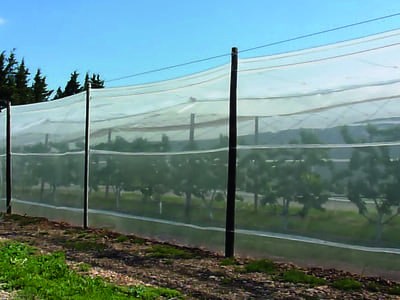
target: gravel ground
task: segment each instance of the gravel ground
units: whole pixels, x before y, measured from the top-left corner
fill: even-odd
[[[73,267],[77,264],[85,263],[91,266],[86,274],[90,276],[100,276],[111,282],[121,285],[134,285],[141,284],[165,287],[176,289],[183,293],[186,299],[400,299],[400,297],[389,293],[389,290],[400,283],[377,278],[364,277],[334,269],[311,268],[303,269],[288,263],[276,263],[280,274],[295,267],[309,274],[328,280],[325,285],[315,286],[299,283],[287,282],[265,273],[253,272],[245,272],[244,267],[249,261],[244,259],[238,259],[236,265],[222,265],[223,257],[213,253],[197,249],[179,248],[191,254],[187,257],[154,257],[148,253],[156,245],[162,245],[155,241],[145,240],[132,236],[124,236],[104,230],[85,230],[62,223],[51,222],[40,218],[30,218],[12,215],[0,217],[0,238],[26,242],[40,249],[44,252],[64,251],[69,264]],[[335,280],[343,277],[356,279],[362,283],[362,289],[345,291],[332,287],[331,283]],[[4,291],[0,291],[0,299],[11,299],[11,295]]]

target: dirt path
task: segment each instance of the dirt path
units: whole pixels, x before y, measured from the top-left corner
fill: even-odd
[[[212,253],[196,249],[179,248],[177,253],[167,253],[161,254],[153,250],[163,244],[138,238],[133,236],[125,236],[103,230],[83,230],[66,224],[51,222],[44,219],[13,216],[3,216],[0,222],[0,237],[29,243],[45,252],[64,251],[71,266],[83,263],[91,265],[86,273],[95,276],[100,276],[116,284],[125,285],[145,284],[173,288],[182,292],[187,299],[367,299],[400,299],[400,297],[385,293],[396,283],[375,278],[360,278],[354,275],[336,270],[312,269],[303,270],[308,273],[326,279],[331,282],[337,278],[348,277],[355,278],[363,283],[363,288],[356,291],[343,291],[327,285],[314,287],[306,284],[292,283],[279,280],[267,274],[255,272],[244,272],[245,260],[239,260],[236,265],[222,265],[223,258]],[[293,268],[293,264],[278,264],[280,272]],[[378,285],[384,288],[374,292],[372,287]]]

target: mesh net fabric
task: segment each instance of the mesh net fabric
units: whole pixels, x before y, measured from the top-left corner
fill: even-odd
[[[372,266],[379,269],[399,253],[400,242],[390,238],[398,223],[389,228],[381,220],[375,221],[381,207],[385,208],[384,219],[396,214],[399,202],[392,199],[393,190],[381,188],[397,182],[396,171],[399,151],[398,126],[400,114],[399,99],[400,29],[351,41],[277,55],[240,59],[238,73],[238,162],[237,183],[238,199],[237,210],[237,250],[245,254],[284,256],[291,259],[312,259],[339,265],[345,249],[354,263],[364,268],[371,257],[363,256],[359,252],[379,253],[382,264]],[[92,89],[90,94],[90,181],[89,221],[91,226],[105,227],[219,250],[223,249],[226,195],[230,65],[226,64],[194,75],[155,83],[114,88]],[[85,121],[85,92],[59,100],[30,105],[12,107],[13,176],[15,204],[21,212],[34,213],[80,223],[82,203],[84,131]],[[377,175],[374,197],[352,187],[372,179],[374,171]],[[288,251],[297,243],[310,244],[312,249],[295,253]],[[335,230],[346,225],[344,221],[351,213],[357,221],[353,228]],[[369,218],[375,218],[374,225],[365,225],[358,212]],[[4,133],[5,121],[2,113],[0,128]],[[350,167],[357,171],[349,175]],[[392,264],[389,268],[400,268]]]

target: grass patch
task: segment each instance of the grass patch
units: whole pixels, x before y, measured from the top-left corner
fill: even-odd
[[[90,265],[86,263],[79,263],[77,266],[77,270],[80,272],[87,272],[91,269],[91,265]]]
[[[276,273],[278,268],[277,267],[272,261],[265,259],[261,259],[263,260],[257,260],[247,263],[244,268],[246,272],[259,272],[269,274],[274,274]]]
[[[30,225],[37,224],[41,222],[46,219],[39,217],[29,217],[13,214],[11,215],[3,215],[7,218],[6,219],[18,222],[19,225],[21,226],[25,226]]]
[[[221,281],[222,284],[224,284],[228,285],[233,283],[233,279],[228,277],[223,277]]]
[[[151,247],[146,251],[149,257],[158,258],[162,258],[177,259],[181,258],[184,259],[193,258],[194,256],[191,252],[171,246],[167,245],[155,245]]]
[[[304,272],[300,270],[295,269],[291,269],[284,272],[278,278],[283,280],[283,281],[295,283],[301,283],[308,284],[313,286],[322,285],[326,284],[326,280],[312,275],[309,275]]]
[[[228,257],[229,258],[225,258],[221,260],[220,265],[223,266],[229,266],[236,265],[238,264],[236,260],[234,258]]]
[[[98,243],[94,241],[88,240],[66,240],[64,244],[65,247],[71,249],[78,251],[100,251],[104,250],[107,246],[101,243]]]
[[[400,295],[400,285],[395,285],[395,286],[388,289],[388,293],[394,295]]]
[[[121,287],[107,283],[100,278],[93,278],[81,275],[69,268],[65,261],[65,255],[61,252],[45,255],[37,255],[35,249],[24,244],[15,242],[0,243],[0,282],[2,288],[10,291],[17,290],[17,299],[73,299],[77,300],[84,299],[159,299],[163,297],[170,298],[182,298],[181,294],[177,291],[167,289],[141,286],[129,287]]]
[[[342,290],[346,291],[353,290],[360,290],[362,287],[362,283],[352,278],[342,278],[337,280],[336,280],[332,283],[332,287]]]
[[[130,242],[133,243],[140,245],[144,245],[146,242],[147,241],[141,238],[135,237],[132,238],[130,238]]]
[[[374,282],[368,282],[365,287],[366,287],[367,290],[373,292],[378,292],[382,290],[383,289],[382,286]]]
[[[116,237],[115,241],[119,243],[121,243],[129,241],[129,237],[128,237],[124,235],[118,235],[120,236]]]

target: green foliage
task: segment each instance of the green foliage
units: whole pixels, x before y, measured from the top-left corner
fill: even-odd
[[[41,102],[46,101],[52,92],[47,89],[46,78],[41,75],[40,69],[38,69],[31,85],[29,76],[31,71],[26,67],[24,59],[19,63],[15,56],[15,50],[12,50],[7,57],[4,51],[0,53],[0,99],[10,100],[13,105],[17,105]]]
[[[169,289],[167,288],[159,288],[143,286],[136,286],[128,289],[129,295],[137,299],[151,300],[154,299],[183,299],[182,295],[178,291]]]
[[[78,93],[84,90],[84,87],[81,87],[81,86],[78,80],[79,73],[76,72],[78,71],[73,71],[75,72],[71,73],[70,79],[67,83],[64,89],[63,96],[64,97],[70,96]]]
[[[18,225],[23,226],[31,225],[40,223],[41,222],[45,219],[44,218],[38,217],[28,217],[15,214],[11,214],[13,215],[5,215],[5,218],[18,222]]]
[[[64,254],[59,252],[47,255],[37,255],[35,249],[20,243],[13,242],[0,244],[0,282],[3,288],[10,290],[18,290],[16,298],[29,299],[140,299],[159,299],[160,297],[177,298],[181,298],[181,293],[169,289],[140,286],[128,287],[119,287],[105,282],[99,278],[93,278],[80,275],[70,269],[66,263]]]
[[[382,236],[383,226],[387,224],[395,217],[400,214],[400,160],[396,150],[387,146],[382,146],[378,147],[363,147],[353,149],[351,158],[347,172],[345,177],[348,181],[347,188],[347,197],[357,206],[359,213],[376,226],[376,231],[375,240],[380,241]],[[396,140],[397,132],[400,128],[382,129],[369,124],[366,128],[366,138],[358,140],[354,139],[346,126],[342,128],[342,137],[348,143],[355,143],[391,141]],[[372,201],[375,207],[376,213],[368,211],[367,205],[367,201]]]
[[[313,286],[326,284],[326,280],[322,278],[319,278],[315,276],[306,274],[306,273],[300,270],[295,269],[291,269],[282,273],[278,278],[282,280],[287,282],[308,284]]]
[[[295,202],[302,204],[302,210],[298,213],[302,217],[307,216],[311,209],[323,210],[322,206],[328,199],[329,194],[328,189],[328,182],[332,167],[328,162],[328,153],[326,149],[306,148],[299,146],[286,149],[270,150],[257,150],[251,151],[245,155],[239,160],[238,169],[238,181],[240,186],[243,190],[254,194],[254,210],[257,211],[259,199],[261,204],[267,204],[276,206],[278,198],[282,203],[283,229],[288,230],[288,222],[290,205]],[[299,134],[299,138],[291,142],[293,145],[298,144],[304,145],[321,143],[315,133],[309,130],[302,130]],[[318,170],[324,170],[325,175],[323,178]]]
[[[379,284],[375,282],[367,282],[365,286],[368,291],[374,292],[378,292],[382,290],[383,288],[384,287]]]
[[[400,297],[400,285],[398,284],[394,286],[389,288],[388,291],[388,293],[394,295],[399,295]]]
[[[259,272],[269,274],[274,274],[276,273],[278,269],[276,265],[271,261],[266,259],[262,259],[260,260],[255,260],[248,263],[244,266],[246,272]]]
[[[128,237],[124,235],[119,235],[115,240],[118,242],[122,243],[128,241],[129,241],[129,237]]]
[[[52,90],[48,90],[45,76],[42,76],[41,71],[42,70],[38,69],[35,75],[34,80],[31,87],[32,91],[32,103],[42,102],[48,100],[53,91]]]
[[[85,80],[83,86],[84,87],[86,88],[89,82],[91,83],[91,88],[94,89],[104,88],[104,80],[101,79],[99,74],[95,74],[94,72],[90,78],[89,73],[86,73],[85,78]]]
[[[220,264],[223,266],[229,266],[236,265],[238,264],[236,260],[234,259],[236,258],[231,258],[227,257],[229,258],[225,258],[221,260]]]
[[[352,278],[342,278],[334,281],[331,285],[335,288],[342,290],[360,290],[362,287],[362,283]]]
[[[186,259],[193,258],[194,256],[191,252],[171,246],[167,245],[155,245],[146,250],[146,251],[149,257],[157,258],[182,259]]]
[[[78,251],[99,251],[104,250],[107,246],[104,244],[89,240],[68,240],[64,242],[65,247]]]
[[[88,272],[91,268],[92,267],[88,264],[86,263],[80,263],[79,265],[78,263],[77,270],[80,272]]]

